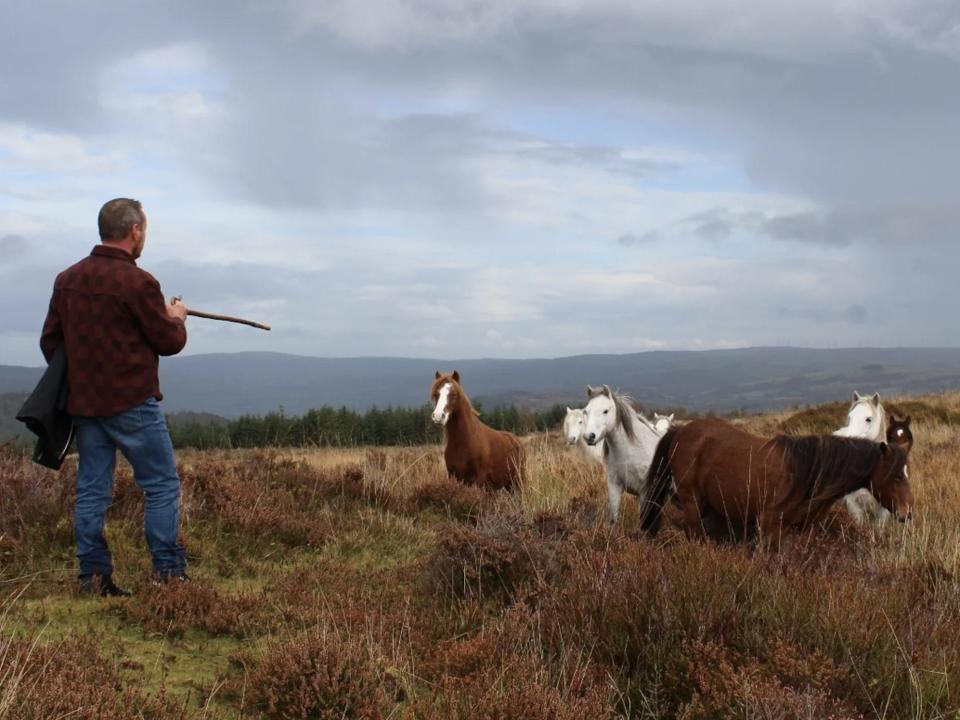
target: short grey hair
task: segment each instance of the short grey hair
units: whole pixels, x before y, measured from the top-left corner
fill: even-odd
[[[98,227],[101,240],[105,241],[120,240],[130,233],[134,225],[143,225],[145,221],[142,205],[138,200],[126,198],[116,198],[105,203],[98,214]]]

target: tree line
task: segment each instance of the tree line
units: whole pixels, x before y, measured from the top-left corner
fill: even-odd
[[[175,448],[217,449],[267,447],[352,447],[366,445],[390,446],[427,444],[439,442],[442,432],[431,420],[432,406],[425,405],[418,408],[392,407],[381,409],[375,407],[362,413],[345,408],[321,407],[297,416],[287,416],[283,409],[263,415],[246,415],[230,420],[178,420],[174,415],[167,419]],[[558,426],[565,416],[565,406],[557,404],[547,410],[537,411],[511,406],[497,406],[490,410],[477,406],[485,423],[493,428],[524,434],[545,430]]]

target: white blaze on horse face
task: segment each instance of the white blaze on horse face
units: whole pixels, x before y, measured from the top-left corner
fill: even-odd
[[[597,395],[590,400],[584,409],[586,420],[584,431],[584,438],[589,445],[596,445],[615,429],[617,421],[617,411],[613,400],[605,395]]]
[[[452,385],[447,383],[441,388],[436,406],[432,414],[432,418],[433,422],[444,427],[449,420],[450,414],[448,408],[448,400]]]

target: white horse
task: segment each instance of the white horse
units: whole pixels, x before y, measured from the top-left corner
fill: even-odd
[[[666,415],[662,415],[658,413],[654,413],[654,420],[653,422],[655,430],[662,436],[669,430],[674,421],[675,414]]]
[[[851,405],[848,414],[848,422],[846,426],[834,432],[835,436],[865,439],[875,442],[886,442],[886,413],[881,403],[879,393],[869,396],[863,396],[854,391]],[[880,505],[868,490],[861,489],[844,497],[844,503],[849,513],[858,523],[863,524],[871,520],[882,527],[890,517],[890,513]]]
[[[587,394],[590,399],[585,408],[586,420],[584,435],[587,444],[594,446],[604,441],[608,489],[608,519],[611,524],[617,523],[620,503],[624,490],[643,498],[646,494],[646,477],[655,451],[661,437],[651,422],[633,409],[627,396],[614,394],[605,384],[600,390],[587,386]]]
[[[604,458],[603,440],[593,445],[588,444],[584,438],[584,431],[586,423],[586,412],[582,409],[573,409],[566,407],[566,414],[563,424],[563,432],[568,446],[577,446],[589,463],[603,464]]]

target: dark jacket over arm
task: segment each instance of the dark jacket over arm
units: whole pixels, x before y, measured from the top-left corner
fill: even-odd
[[[73,435],[72,417],[66,411],[68,393],[66,355],[64,347],[60,344],[51,355],[49,365],[35,389],[16,416],[19,421],[24,423],[38,437],[33,457],[35,462],[53,469],[59,469],[68,451]]]

